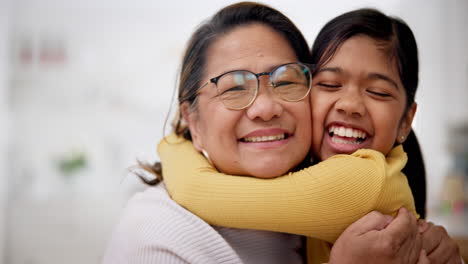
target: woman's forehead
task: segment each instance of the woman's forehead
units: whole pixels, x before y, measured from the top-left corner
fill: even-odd
[[[249,24],[251,25],[240,26],[217,39],[210,46],[207,51],[205,69],[206,74],[215,76],[231,70],[244,69],[254,72],[261,71],[288,62],[296,61],[297,57],[293,49],[289,43],[283,36],[266,25],[258,24]]]

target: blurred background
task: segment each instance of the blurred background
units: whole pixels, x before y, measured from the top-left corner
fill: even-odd
[[[203,1],[109,0],[0,0],[0,263],[13,264],[99,263],[109,236],[127,199],[135,192],[145,187],[127,169],[139,160],[157,160],[156,145],[163,136],[163,124],[170,107],[178,69],[185,43],[196,26],[220,8],[235,1],[207,0]],[[414,126],[422,145],[428,172],[428,199],[429,219],[446,227],[452,236],[462,239],[468,238],[468,50],[468,15],[468,0],[441,0],[325,1],[269,0],[264,2],[282,11],[291,18],[304,33],[311,45],[321,27],[333,17],[351,9],[363,7],[376,7],[388,14],[402,17],[414,31],[420,50],[420,83],[417,98],[419,105]]]

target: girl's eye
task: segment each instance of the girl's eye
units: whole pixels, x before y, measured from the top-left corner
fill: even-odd
[[[370,90],[368,90],[366,91],[370,93],[370,94],[378,96],[384,98],[390,97],[391,95],[387,93],[378,92]]]
[[[322,83],[318,83],[317,85],[322,87],[329,88],[334,89],[332,88],[337,88],[341,87],[340,85],[336,84]]]

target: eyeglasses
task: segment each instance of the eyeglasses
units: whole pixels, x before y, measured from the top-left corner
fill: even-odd
[[[211,82],[216,85],[218,96],[222,102],[228,109],[239,110],[249,107],[255,100],[258,94],[260,81],[258,77],[268,75],[274,93],[284,100],[291,102],[296,102],[302,100],[309,94],[311,87],[311,71],[307,65],[297,62],[279,65],[270,72],[254,73],[247,70],[241,70],[229,71],[211,79],[199,88],[201,89]]]

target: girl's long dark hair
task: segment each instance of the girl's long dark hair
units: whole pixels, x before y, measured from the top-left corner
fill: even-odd
[[[418,140],[413,130],[412,129],[406,141],[403,143],[403,147],[406,152],[408,156],[408,162],[402,172],[406,175],[415,200],[416,210],[422,218],[426,218],[426,175],[425,166],[422,154]]]

